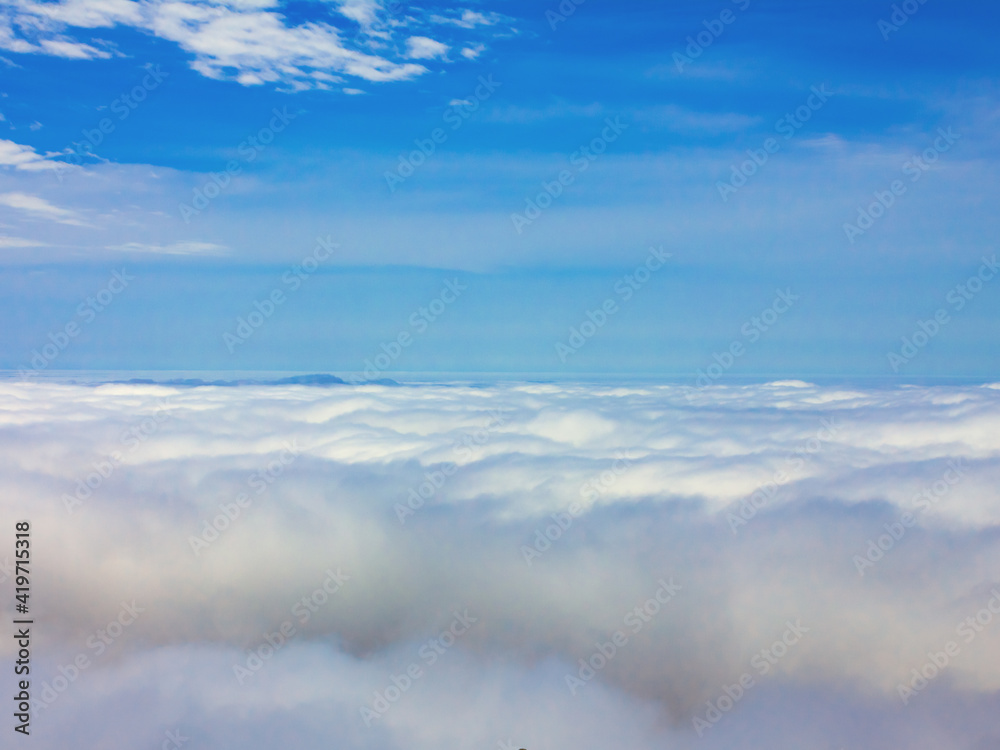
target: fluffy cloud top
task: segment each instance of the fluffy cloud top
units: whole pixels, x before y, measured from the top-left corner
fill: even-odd
[[[993,387],[862,389],[789,382],[739,387],[553,385],[358,387],[261,386],[181,388],[144,384],[75,385],[7,382],[0,386],[0,504],[5,518],[32,520],[39,685],[82,652],[94,663],[38,712],[38,747],[100,747],[109,715],[117,717],[116,742],[150,743],[173,728],[212,746],[267,747],[267,731],[294,731],[303,742],[357,748],[547,747],[770,747],[794,740],[801,746],[982,748],[999,739],[993,722],[1000,688],[1000,622],[988,609],[999,580],[1000,389]],[[953,641],[959,649],[904,705],[899,688]],[[99,636],[132,600],[143,611],[98,655]],[[710,709],[748,673],[754,681],[716,723]],[[382,713],[378,699],[413,663],[421,671]],[[264,659],[256,654],[286,621],[295,632]],[[604,663],[593,654],[609,650],[617,631],[627,638]],[[13,661],[12,643],[3,643],[0,662]],[[588,678],[579,660],[602,664]],[[449,632],[457,617],[475,620]],[[314,598],[325,583],[336,592]]]

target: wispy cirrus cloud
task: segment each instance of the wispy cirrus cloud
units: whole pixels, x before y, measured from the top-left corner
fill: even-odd
[[[25,171],[57,170],[71,168],[72,165],[50,158],[55,155],[41,155],[33,147],[16,143],[10,140],[0,139],[0,166],[6,166]]]
[[[228,249],[226,246],[208,242],[188,241],[183,241],[170,244],[162,245],[134,242],[125,243],[120,245],[107,246],[106,249],[129,253],[160,255],[221,255],[226,253]]]
[[[0,236],[0,248],[19,248],[42,247],[47,246],[48,243],[23,238],[7,236]]]
[[[430,16],[429,21],[436,24],[449,25],[470,29],[480,26],[491,26],[499,23],[504,20],[504,16],[497,13],[484,13],[467,9],[463,9],[460,14],[451,16],[444,16],[436,14]]]
[[[713,135],[724,133],[740,133],[762,122],[762,117],[735,112],[715,112],[699,111],[673,105],[655,107],[639,108],[632,113],[632,118],[637,122],[660,127],[676,132],[689,134],[698,133]]]
[[[406,39],[407,57],[414,59],[427,59],[444,58],[447,54],[449,47],[444,44],[430,38],[421,36],[416,36]]]
[[[77,227],[88,227],[93,226],[77,212],[59,207],[38,196],[21,192],[7,192],[0,195],[0,206],[5,206],[27,215],[29,218],[50,221]]]
[[[426,73],[427,67],[407,60],[445,59],[449,44],[424,35],[399,40],[406,50],[404,59],[395,60],[349,42],[333,19],[290,24],[279,3],[268,0],[250,0],[243,2],[202,3],[191,0],[153,0],[147,3],[122,0],[38,2],[19,0],[0,10],[0,48],[15,52],[53,55],[73,59],[107,58],[117,53],[113,45],[96,37],[85,41],[70,36],[71,30],[94,30],[124,26],[141,29],[173,43],[192,55],[191,67],[208,78],[234,80],[244,85],[278,84],[292,89],[329,88],[332,76],[342,75],[372,82],[404,81]],[[387,10],[375,0],[342,0],[331,9],[342,18],[358,24],[367,36],[380,37],[382,49],[392,49],[388,43],[405,24],[388,22]],[[469,10],[443,22],[468,31],[495,22],[491,16]]]
[[[460,54],[467,59],[473,60],[478,58],[486,48],[484,44],[475,44],[461,49]]]
[[[485,117],[488,121],[516,124],[528,124],[555,119],[576,117],[583,118],[597,118],[612,114],[620,115],[629,121],[679,133],[692,134],[713,134],[741,132],[762,122],[761,117],[735,112],[714,112],[697,110],[674,105],[651,106],[613,109],[599,102],[593,102],[586,104],[568,101],[558,101],[544,106],[507,105],[495,107]]]
[[[336,0],[335,4],[340,14],[356,22],[364,29],[370,29],[378,23],[382,9],[380,2],[376,0]]]
[[[559,101],[542,106],[504,105],[495,107],[486,114],[485,119],[494,122],[517,124],[526,124],[561,118],[578,117],[597,117],[602,115],[607,111],[603,104],[595,102],[584,104],[565,101]]]

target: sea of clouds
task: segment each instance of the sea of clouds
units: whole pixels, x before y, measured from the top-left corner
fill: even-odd
[[[81,385],[9,381],[0,383],[0,588],[4,621],[13,619],[14,521],[32,524],[32,748],[332,748],[378,750],[661,748],[997,748],[1000,739],[1000,511],[1000,386],[823,387],[795,381],[708,387],[531,383],[489,385],[180,387],[143,384]],[[11,686],[17,645],[0,639],[1,684]],[[7,696],[2,731],[11,737],[13,702]]]

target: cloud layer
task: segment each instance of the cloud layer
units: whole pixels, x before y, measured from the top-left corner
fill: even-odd
[[[88,385],[7,382],[0,387],[3,515],[33,523],[38,685],[52,680],[81,652],[93,662],[37,716],[39,747],[59,747],[79,730],[79,747],[101,747],[106,717],[123,715],[121,736],[149,744],[175,726],[216,747],[268,747],[263,727],[285,727],[305,741],[361,748],[491,747],[510,736],[518,747],[766,747],[795,738],[803,747],[849,746],[986,747],[1000,684],[1000,626],[959,626],[987,611],[1000,578],[997,493],[1000,390],[992,387],[867,389],[822,387],[796,382],[741,387],[607,386],[532,384],[490,386],[177,388],[152,385]],[[960,649],[940,674],[902,703],[899,686],[952,640]],[[710,709],[747,674],[754,685],[716,722]],[[383,713],[378,699],[412,664],[421,672]],[[286,621],[294,631],[272,656],[247,662],[275,634]],[[591,677],[579,662],[609,651],[616,633],[625,640]],[[131,602],[144,610],[124,628],[107,628]],[[98,654],[99,631],[119,635]]]

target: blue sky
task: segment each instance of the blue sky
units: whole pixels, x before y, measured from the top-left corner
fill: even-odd
[[[746,351],[718,376],[996,377],[999,363],[992,342],[1000,311],[992,279],[958,305],[947,299],[996,253],[997,95],[996,7],[986,2],[917,2],[894,31],[892,3],[732,2],[662,4],[587,0],[559,21],[559,3],[495,2],[425,3],[115,2],[5,3],[0,12],[0,263],[0,368],[21,369],[72,321],[81,330],[41,368],[307,370],[355,373],[405,331],[414,337],[384,371],[619,372],[691,378],[738,342]],[[225,337],[275,289],[288,293],[273,315],[230,353]],[[621,304],[585,344],[561,359],[557,349],[609,298]],[[77,310],[122,267],[135,279],[90,321]],[[410,317],[454,279],[468,289],[419,332]],[[672,256],[625,301],[615,285],[645,262],[652,246]],[[742,329],[773,302],[779,289],[800,298],[752,342]],[[888,358],[942,308],[949,320],[895,370]],[[339,245],[294,291],[284,277],[314,251],[319,237]],[[511,219],[546,190],[559,193],[531,223]],[[422,143],[431,153],[402,181],[387,179]],[[862,233],[844,230],[878,199],[890,204]],[[212,174],[225,186],[197,213],[196,189],[214,191]],[[739,167],[752,174],[739,186],[730,180]]]

